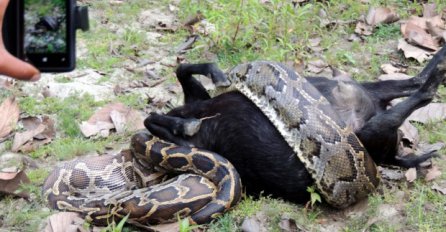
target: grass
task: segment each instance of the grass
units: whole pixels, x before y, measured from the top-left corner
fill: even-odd
[[[91,95],[85,94],[81,96],[74,94],[72,96],[62,99],[55,97],[48,97],[41,100],[31,97],[25,97],[19,100],[22,111],[32,116],[37,115],[54,115],[57,120],[57,128],[68,137],[77,137],[82,136],[79,127],[79,123],[88,119],[94,112],[96,108],[105,104],[105,102],[97,102]]]
[[[205,16],[206,20],[215,25],[216,31],[204,38],[187,54],[190,62],[202,62],[204,52],[210,51],[217,54],[220,67],[226,69],[239,63],[259,59],[274,60],[283,62],[308,61],[317,57],[323,59],[330,65],[353,74],[354,78],[360,81],[373,80],[382,73],[380,66],[396,58],[401,63],[409,65],[409,74],[416,75],[424,65],[406,59],[399,53],[395,54],[397,38],[401,38],[399,24],[379,25],[371,36],[366,37],[364,42],[346,42],[346,38],[354,32],[355,24],[339,24],[331,28],[321,27],[318,13],[323,9],[330,20],[355,20],[367,12],[369,6],[358,1],[349,0],[320,3],[311,1],[305,5],[293,7],[281,1],[269,1],[267,5],[260,1],[248,0],[211,2],[205,1],[182,0],[180,18],[185,19],[199,11]],[[407,206],[400,209],[403,219],[402,224],[395,224],[391,221],[381,220],[370,225],[369,231],[399,231],[408,229],[422,231],[440,231],[444,226],[444,196],[430,189],[430,184],[418,179],[414,186],[397,185],[411,197],[407,201]],[[324,214],[307,212],[301,215],[302,208],[277,200],[266,198],[255,200],[246,197],[237,207],[209,226],[209,231],[238,231],[244,218],[252,216],[259,211],[273,212],[268,216],[268,231],[280,231],[276,221],[288,208],[300,225],[308,225],[308,230],[319,230],[316,221]],[[368,222],[379,216],[379,206],[388,204],[397,206],[402,203],[396,198],[394,190],[384,189],[382,194],[376,193],[370,196],[368,208],[362,216],[346,218],[344,231],[362,231]],[[423,12],[421,4],[409,1],[370,1],[371,6],[392,6],[402,18],[410,17],[409,9],[419,13]],[[446,141],[446,127],[444,122],[432,122],[420,127],[423,141],[433,142]],[[317,55],[306,49],[311,38],[320,38],[322,51]],[[439,93],[441,103],[445,100],[445,89],[441,86]],[[441,167],[445,166],[445,159],[435,159],[435,163]],[[435,1],[439,10],[446,6],[445,2]],[[277,205],[281,211],[275,212]],[[440,153],[444,155],[444,148]]]

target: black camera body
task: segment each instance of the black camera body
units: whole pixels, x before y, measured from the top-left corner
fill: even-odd
[[[3,27],[3,37],[6,49],[13,55],[32,64],[42,72],[64,72],[74,70],[76,61],[75,50],[76,30],[81,29],[85,31],[89,29],[88,16],[88,8],[76,6],[76,0],[11,0],[6,11]]]

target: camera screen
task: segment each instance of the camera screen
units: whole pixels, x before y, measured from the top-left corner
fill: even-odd
[[[67,8],[67,1],[63,0],[24,0],[24,49],[26,54],[45,54],[66,53],[67,47],[67,20],[66,16]]]

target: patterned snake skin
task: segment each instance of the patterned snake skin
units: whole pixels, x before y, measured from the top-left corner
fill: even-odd
[[[137,147],[135,140],[146,141],[144,148],[138,149],[126,150],[116,155],[107,155],[96,157],[89,157],[70,161],[55,169],[46,180],[43,187],[43,195],[51,207],[55,209],[82,213],[86,219],[96,225],[105,225],[113,221],[117,221],[129,214],[128,222],[137,226],[144,226],[178,220],[176,216],[188,217],[190,222],[196,224],[207,223],[238,203],[241,197],[241,184],[239,176],[234,167],[224,158],[212,152],[194,148],[182,147],[162,141],[152,136],[145,137],[137,135],[132,138],[132,148]],[[166,181],[164,177],[167,172],[184,173]]]
[[[43,187],[43,193],[50,206],[55,209],[79,212],[95,224],[102,225],[119,220],[129,214],[129,223],[142,226],[176,220],[176,216],[188,217],[191,222],[199,224],[206,223],[226,211],[241,199],[241,185],[238,173],[226,159],[212,152],[198,149],[177,146],[150,136],[143,149],[135,149],[136,146],[132,138],[132,150],[123,151],[117,155],[79,159],[68,162],[57,168],[49,175]],[[272,122],[305,166],[314,179],[316,186],[326,201],[334,207],[343,208],[354,203],[374,190],[380,182],[375,164],[351,129],[347,127],[331,107],[328,101],[308,82],[292,70],[278,63],[261,61],[236,66],[228,75],[231,86],[218,87],[214,95],[235,90],[239,91],[248,97]],[[185,173],[169,180],[165,181],[166,173]],[[133,138],[141,139],[138,135]]]
[[[236,90],[248,97],[272,122],[299,158],[304,164],[314,180],[317,188],[327,202],[334,207],[343,208],[348,206],[363,198],[369,193],[375,190],[380,180],[375,164],[359,140],[350,128],[348,128],[331,106],[326,98],[304,78],[289,68],[279,63],[264,61],[258,61],[250,63],[238,65],[229,72],[228,77],[231,84],[227,86],[219,86],[213,96],[226,92]]]

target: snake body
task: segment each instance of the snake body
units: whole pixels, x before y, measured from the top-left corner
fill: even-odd
[[[379,183],[379,175],[375,164],[351,128],[347,127],[345,123],[338,115],[324,96],[304,78],[294,71],[280,63],[265,61],[258,61],[250,63],[242,64],[232,69],[227,76],[230,82],[230,86],[219,86],[213,94],[213,96],[230,91],[239,91],[247,97],[267,116],[299,158],[313,178],[317,188],[327,202],[334,207],[343,208],[356,202],[374,190]]]
[[[188,217],[191,222],[199,224],[207,223],[233,206],[241,199],[241,185],[238,173],[226,159],[211,151],[174,145],[151,136],[136,136],[136,144],[132,139],[132,149],[123,151],[117,155],[73,160],[58,167],[49,175],[43,187],[43,193],[51,208],[79,212],[95,224],[106,224],[129,215],[128,222],[139,226],[176,220],[177,215]],[[351,128],[346,125],[319,91],[294,71],[279,63],[258,61],[236,66],[227,75],[229,85],[220,85],[214,95],[232,91],[239,91],[247,97],[267,116],[299,158],[313,178],[318,191],[330,205],[340,208],[349,206],[373,191],[379,183],[379,176],[375,164]],[[186,173],[169,180],[165,181],[164,174],[169,172]],[[143,147],[137,145],[142,142],[146,142]]]
[[[189,219],[191,223],[201,224],[209,222],[226,211],[240,200],[241,194],[241,182],[237,172],[229,161],[212,152],[196,148],[182,147],[160,140],[150,135],[144,147],[145,154],[137,149],[125,150],[118,154],[78,159],[65,163],[54,170],[46,180],[43,189],[43,195],[51,207],[56,209],[82,213],[86,219],[94,224],[105,225],[129,215],[128,222],[138,226],[144,226],[178,220],[177,216]],[[165,172],[187,173],[165,181],[163,177]],[[145,137],[138,135],[133,137],[140,140]]]

